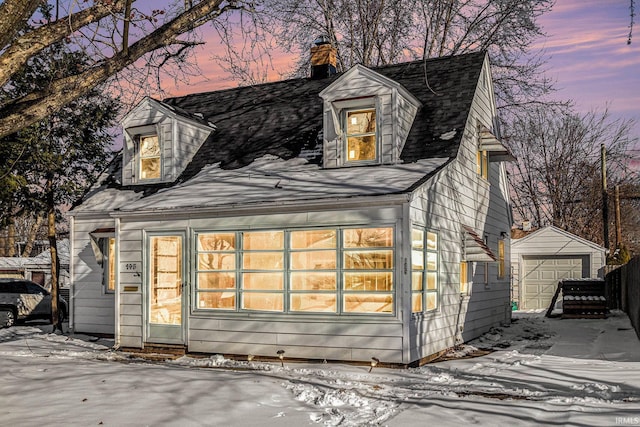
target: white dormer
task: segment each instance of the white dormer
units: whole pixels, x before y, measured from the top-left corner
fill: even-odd
[[[356,65],[344,74],[320,93],[324,101],[323,132],[324,168],[332,168],[378,164],[394,164],[400,162],[400,155],[418,109],[422,104],[400,84],[361,65]]]
[[[130,112],[126,115],[122,122],[124,140],[123,149],[123,164],[122,181],[123,185],[140,185],[169,182],[174,182],[184,170],[202,144],[216,127],[212,123],[207,123],[195,114],[191,117],[187,112],[178,112],[171,106],[148,97],[143,100]]]

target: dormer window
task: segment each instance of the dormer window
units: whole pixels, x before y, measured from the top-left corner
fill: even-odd
[[[369,109],[346,110],[346,129],[345,134],[347,142],[346,146],[347,162],[372,161],[377,161],[376,111],[374,107]]]
[[[159,179],[161,176],[161,153],[158,135],[147,135],[145,136],[140,136],[139,141],[139,176],[141,180]]]

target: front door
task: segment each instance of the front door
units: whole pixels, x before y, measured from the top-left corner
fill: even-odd
[[[147,314],[146,318],[147,330],[147,343],[184,344],[184,303],[185,299],[183,245],[183,235],[177,234],[175,235],[160,235],[150,236],[148,241],[149,255],[149,269],[147,289]]]

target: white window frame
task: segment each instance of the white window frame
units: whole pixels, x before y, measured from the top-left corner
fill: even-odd
[[[421,253],[422,259],[422,269],[414,269],[412,264],[411,272],[420,272],[422,279],[421,288],[418,292],[413,290],[413,274],[411,278],[412,288],[412,298],[411,309],[413,314],[424,312],[430,312],[437,311],[440,306],[439,284],[440,266],[441,261],[439,251],[440,241],[439,233],[434,230],[414,225],[412,228],[412,236],[414,230],[422,233]],[[413,296],[421,294],[421,311],[413,311]],[[434,254],[436,258],[436,269],[429,269],[429,254]],[[429,273],[435,274],[435,289],[428,289]],[[435,235],[435,248],[429,248],[429,234]],[[435,307],[429,308],[428,300],[430,295],[435,297]],[[412,257],[414,252],[420,250],[415,247],[412,237],[411,249]]]
[[[361,106],[351,108],[347,108],[342,111],[342,129],[344,137],[343,140],[343,153],[346,165],[351,165],[376,164],[380,163],[380,159],[381,155],[380,150],[380,127],[379,110],[375,103],[372,104],[364,104]],[[374,139],[375,155],[373,159],[357,160],[349,160],[349,146],[348,141],[349,137],[358,137],[371,136],[373,133]],[[348,117],[350,113],[366,112],[367,111],[373,111],[375,115],[375,131],[373,132],[359,133],[349,134],[347,130],[348,128]]]
[[[193,283],[192,302],[193,311],[197,313],[208,314],[236,312],[241,313],[264,313],[294,315],[362,316],[396,316],[397,288],[398,284],[397,273],[398,268],[396,256],[397,255],[396,226],[391,224],[367,224],[348,226],[296,228],[220,230],[199,230],[194,232],[193,244],[193,252],[195,260]],[[291,233],[295,231],[314,231],[317,230],[332,230],[336,231],[336,254],[336,268],[321,270],[336,273],[336,289],[333,293],[336,297],[336,311],[304,311],[292,310],[291,303],[291,295],[304,295],[305,291],[293,290],[291,274],[300,271],[291,269],[291,255],[299,251],[291,248]],[[283,311],[269,311],[246,309],[242,308],[243,293],[251,292],[244,289],[243,278],[242,274],[254,270],[243,268],[243,256],[245,252],[252,252],[243,249],[243,233],[260,231],[284,232],[284,238],[284,265],[282,269],[284,281],[282,290],[264,291],[283,295]],[[200,235],[215,234],[235,234],[235,246],[234,250],[236,263],[235,273],[235,287],[226,291],[235,293],[235,301],[234,308],[208,308],[200,306],[200,294],[210,292],[220,292],[216,290],[199,289],[198,282],[198,273],[206,271],[199,268],[199,255],[212,251],[200,250],[197,245]],[[346,247],[343,239],[344,231],[351,229],[375,229],[378,228],[391,229],[391,237],[392,247],[376,247],[364,246],[363,250],[368,251],[391,252],[392,267],[387,269],[376,267],[358,270],[348,269],[343,265],[345,254],[349,252],[355,252],[359,250],[352,247]],[[345,289],[345,273],[351,273],[372,274],[388,272],[391,276],[391,289],[384,291],[354,291]],[[391,298],[390,311],[375,312],[371,311],[346,311],[345,306],[345,296],[374,294]]]

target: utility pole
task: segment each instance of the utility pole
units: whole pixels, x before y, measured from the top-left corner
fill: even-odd
[[[601,146],[601,163],[602,185],[602,203],[603,225],[604,242],[604,246],[608,251],[610,248],[609,236],[608,213],[608,199],[607,190],[606,167],[606,148],[604,142]]]

